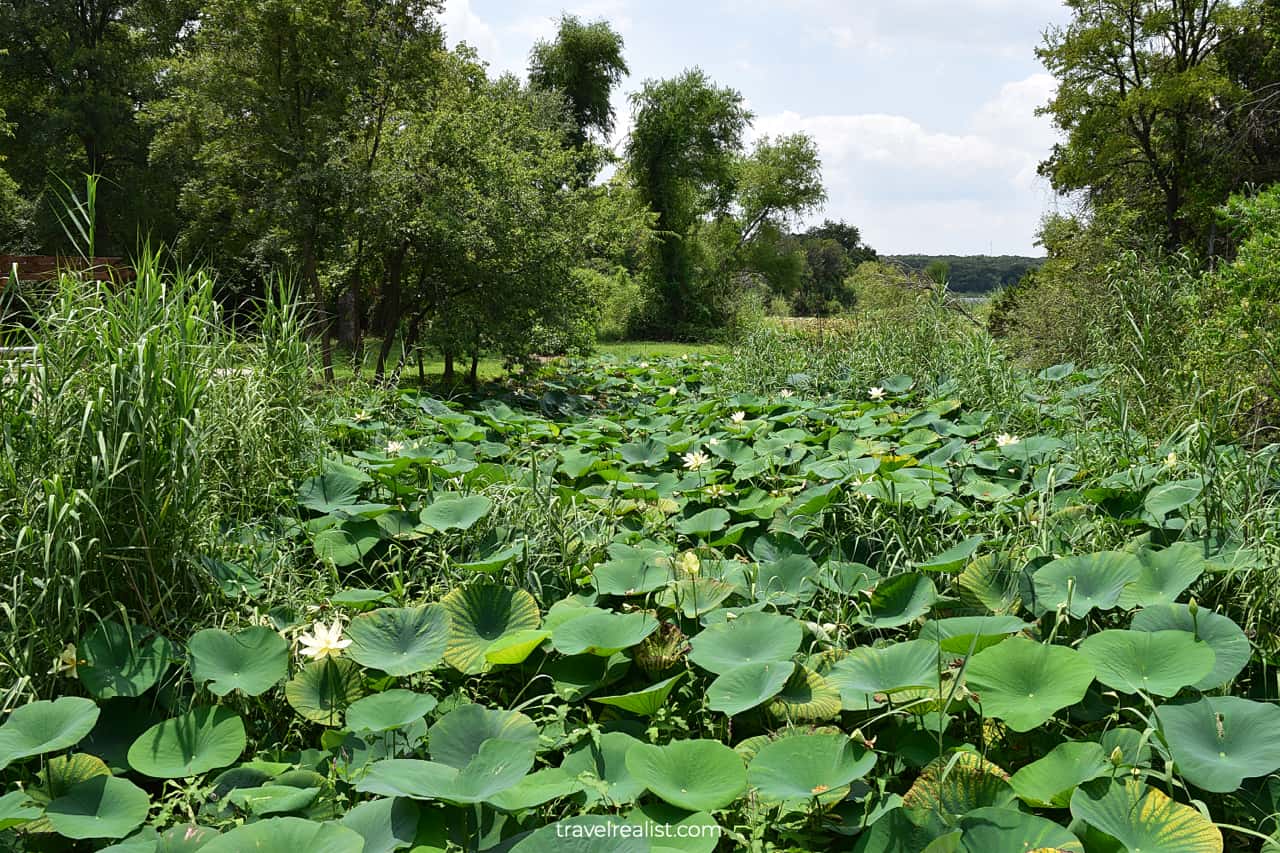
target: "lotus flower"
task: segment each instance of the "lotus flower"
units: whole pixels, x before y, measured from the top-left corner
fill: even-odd
[[[317,622],[313,627],[311,634],[304,633],[298,636],[298,640],[301,646],[300,653],[305,656],[317,659],[340,656],[343,650],[351,644],[351,640],[343,638],[343,627],[340,620],[335,619],[330,626],[325,626],[323,622]]]
[[[683,453],[683,466],[691,471],[699,470],[707,466],[711,461],[709,456],[699,450]]]

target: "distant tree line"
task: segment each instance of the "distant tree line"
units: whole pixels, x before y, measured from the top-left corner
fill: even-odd
[[[950,290],[961,293],[986,294],[1016,284],[1028,271],[1036,269],[1044,263],[1042,258],[1015,256],[996,256],[978,255],[968,256],[946,255],[886,255],[886,260],[897,263],[917,272],[932,273],[942,277]]]

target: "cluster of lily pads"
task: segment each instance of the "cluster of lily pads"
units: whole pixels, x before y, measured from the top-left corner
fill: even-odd
[[[176,642],[137,622],[103,620],[68,649],[66,695],[16,708],[0,726],[0,841],[20,849],[106,849],[123,853],[272,850],[324,851],[823,850],[1023,853],[1030,850],[1204,853],[1265,845],[1277,792],[1266,778],[1280,769],[1280,707],[1248,696],[1259,669],[1250,640],[1231,617],[1195,603],[1196,588],[1248,554],[1206,534],[1202,478],[1183,475],[1175,453],[1127,460],[1110,470],[1082,470],[1067,431],[1017,437],[994,414],[916,392],[909,377],[889,377],[857,399],[720,391],[717,363],[672,359],[653,364],[590,362],[537,389],[452,404],[408,391],[386,410],[353,413],[334,426],[335,458],[298,488],[298,518],[280,528],[338,580],[310,611],[258,607],[271,582],[254,566],[210,559],[205,566],[240,614]],[[580,520],[571,563],[510,508],[533,501]],[[1046,413],[1079,405],[1096,377],[1066,366],[1042,375]]]

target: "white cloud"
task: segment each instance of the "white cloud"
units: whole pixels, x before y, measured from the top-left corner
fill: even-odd
[[[491,27],[480,17],[472,11],[470,0],[446,0],[440,19],[443,26],[448,44],[452,47],[464,42],[474,47],[483,59],[492,62],[500,55],[500,45]]]
[[[987,251],[1021,253],[1033,251],[1034,235],[1048,192],[1035,170],[1054,140],[1053,128],[1033,111],[1052,94],[1053,78],[1041,74],[1005,84],[970,117],[968,132],[954,133],[930,129],[908,116],[887,114],[803,115],[790,111],[758,118],[755,134],[810,133],[821,151],[829,200],[823,216],[848,219],[861,227],[874,247],[888,253],[915,251],[946,252]]]

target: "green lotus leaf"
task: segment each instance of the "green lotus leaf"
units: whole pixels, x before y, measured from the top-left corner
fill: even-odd
[[[1213,670],[1216,655],[1208,644],[1197,640],[1194,634],[1184,631],[1157,631],[1105,630],[1087,637],[1079,646],[1079,650],[1093,665],[1098,680],[1107,686],[1125,693],[1142,692],[1158,696],[1173,696],[1184,687],[1197,683]]]
[[[1083,655],[1069,647],[1045,645],[1026,638],[1014,637],[976,654],[967,666],[967,685],[977,696],[984,714],[1003,720],[1014,731],[1027,732],[1046,722],[1059,710],[1080,703],[1094,678],[1093,667]]]
[[[592,697],[591,701],[620,708],[641,716],[652,716],[664,706],[671,692],[686,672],[682,671],[675,675],[641,690],[619,695]]]
[[[915,688],[938,689],[940,685],[940,669],[944,664],[934,643],[922,640],[892,643],[883,647],[857,647],[835,664],[824,677],[840,691],[842,707],[849,710],[870,710],[891,701],[895,692]]]
[[[1268,775],[1280,768],[1280,706],[1232,696],[1206,697],[1187,704],[1165,704],[1156,710],[1163,738],[1172,754],[1177,771],[1190,783],[1206,791],[1228,793],[1240,787],[1244,779]]]
[[[1128,779],[1123,782],[1099,780],[1080,786],[1072,797],[1070,809],[1072,816],[1116,840],[1125,850],[1139,850],[1143,853],[1223,853],[1223,840],[1220,830],[1196,809],[1176,802],[1157,789],[1148,787],[1138,780]]]
[[[0,797],[0,831],[27,824],[42,817],[45,812],[30,797],[27,792],[20,790],[13,790]]]
[[[1207,563],[1201,546],[1191,543],[1181,542],[1159,551],[1144,549],[1135,552],[1141,568],[1138,579],[1123,591],[1119,604],[1124,609],[1172,604],[1204,573]]]
[[[234,763],[245,749],[246,739],[244,724],[239,716],[227,708],[206,706],[156,724],[143,733],[128,750],[128,761],[133,770],[144,775],[164,779],[190,777]]]
[[[820,589],[818,578],[820,573],[817,564],[805,554],[788,554],[776,559],[761,562],[757,568],[754,581],[755,598],[759,601],[782,605],[788,605],[812,599]]]
[[[346,636],[352,641],[345,653],[362,666],[383,671],[392,676],[407,676],[428,671],[443,659],[450,635],[450,618],[446,608],[438,604],[412,608],[384,608],[355,617],[347,627]]]
[[[1077,786],[1111,772],[1113,768],[1103,747],[1097,743],[1068,741],[1057,745],[1045,756],[1021,768],[1011,777],[1010,782],[1017,796],[1029,805],[1044,808],[1067,808]]]
[[[659,600],[660,605],[679,611],[690,619],[699,619],[704,615],[716,609],[739,590],[735,585],[713,577],[685,578],[669,586]]]
[[[880,581],[876,586],[868,603],[866,611],[859,614],[858,621],[867,627],[884,629],[905,625],[924,615],[936,600],[936,589],[932,580],[924,575],[916,573],[903,573]]]
[[[593,608],[589,612],[556,626],[552,632],[552,642],[556,650],[567,656],[588,653],[606,657],[640,643],[658,628],[658,621],[648,612],[638,612],[622,614]]]
[[[340,568],[356,565],[377,548],[387,535],[383,529],[376,521],[360,518],[344,520],[317,533],[313,541],[313,549],[320,560],[329,562]]]
[[[1117,607],[1128,586],[1135,584],[1142,575],[1142,565],[1133,554],[1116,551],[1062,557],[1041,567],[1032,577],[1039,613],[1051,612],[1061,606],[1067,606],[1072,617],[1083,618],[1094,610],[1110,610]]]
[[[433,696],[402,689],[392,689],[360,699],[347,707],[345,726],[352,731],[382,732],[404,727],[421,720],[437,706],[437,700]]]
[[[536,601],[527,591],[488,584],[474,584],[452,590],[441,602],[449,616],[449,637],[444,657],[444,661],[465,674],[478,674],[486,669],[485,653],[494,642],[505,635],[538,628],[541,620]]]
[[[956,655],[967,655],[978,652],[999,642],[1009,635],[1018,633],[1033,626],[1015,617],[1006,615],[990,615],[986,616],[963,616],[927,621],[921,627],[918,639],[937,645],[945,652]]]
[[[663,550],[614,544],[609,547],[610,559],[596,566],[593,571],[593,584],[601,594],[623,596],[648,594],[661,588],[674,580],[676,576],[669,555]]]
[[[556,800],[562,800],[580,793],[583,789],[583,784],[571,773],[562,767],[553,767],[533,772],[527,775],[512,787],[489,798],[488,803],[493,806],[504,811],[517,812],[537,807]]]
[[[528,629],[507,634],[493,641],[485,651],[485,661],[490,664],[499,665],[515,665],[523,662],[551,636],[551,631],[544,629]]]
[[[459,530],[464,531],[469,529],[492,511],[493,504],[491,500],[481,495],[462,497],[447,495],[436,500],[421,511],[420,517],[423,524],[437,531]]]
[[[288,672],[288,643],[276,632],[266,627],[251,627],[234,634],[218,629],[205,629],[194,634],[188,642],[192,676],[197,685],[208,683],[209,690],[217,696],[224,696],[237,689],[249,697],[262,694],[285,678]]]
[[[1004,807],[1012,804],[1016,798],[1003,769],[973,752],[961,751],[934,759],[922,771],[903,798],[903,805],[910,809],[933,812],[943,815],[962,815],[982,807]]]
[[[623,460],[630,464],[652,467],[665,462],[670,452],[667,445],[650,438],[639,442],[619,445],[617,449]]]
[[[557,696],[568,702],[577,702],[598,690],[621,679],[630,668],[631,658],[620,652],[607,658],[589,654],[553,658],[547,666],[547,674],[552,678],[552,689]]]
[[[266,816],[302,811],[314,802],[321,789],[317,787],[302,788],[285,785],[266,785],[254,788],[238,788],[230,792],[227,799],[241,809],[256,816]]]
[[[99,757],[86,753],[75,753],[50,758],[41,775],[45,790],[50,797],[58,797],[68,792],[74,786],[95,777],[113,775],[109,767]]]
[[[144,822],[150,809],[150,800],[147,793],[129,781],[110,776],[96,776],[73,787],[66,793],[50,802],[45,810],[45,816],[54,831],[66,838],[75,839],[108,838],[123,838],[136,829]]]
[[[765,661],[741,664],[718,676],[707,689],[708,708],[733,716],[759,706],[776,696],[787,684],[796,669],[796,664],[789,661]]]
[[[477,704],[466,704],[455,708],[435,722],[429,730],[429,753],[434,762],[460,769],[468,765],[478,754],[484,742],[491,739],[509,740],[523,744],[532,750],[538,746],[538,729],[530,718],[516,711],[489,709]]]
[[[720,675],[745,664],[790,661],[798,650],[803,637],[803,629],[799,622],[792,617],[762,612],[747,612],[730,621],[721,622],[710,626],[692,638],[689,659],[702,668]]]
[[[156,684],[168,666],[173,653],[171,644],[164,638],[141,626],[134,625],[127,627],[115,621],[108,620],[98,623],[86,636],[77,650],[84,662],[78,665],[76,672],[88,693],[99,699],[140,696]]]
[[[923,571],[938,572],[950,572],[958,570],[964,566],[983,543],[986,537],[981,535],[969,537],[950,547],[926,561],[916,564],[916,568]]]
[[[675,530],[685,535],[706,539],[712,534],[725,528],[731,517],[728,511],[718,508],[712,508],[698,513],[686,519],[676,522],[673,526]]]
[[[766,706],[768,713],[775,718],[792,722],[810,722],[830,719],[837,716],[841,709],[840,693],[836,687],[812,670],[802,666],[797,668],[780,691]]]
[[[279,817],[249,823],[235,828],[219,836],[200,848],[201,853],[277,853],[281,851],[294,851],[310,853],[362,853],[365,841],[358,832],[336,823],[319,823],[296,817]]]
[[[435,762],[412,759],[386,759],[370,764],[367,774],[355,785],[358,791],[393,797],[404,797],[423,800],[439,800],[461,805],[481,803],[515,786],[531,770],[535,756],[534,747],[524,742],[496,738],[485,741],[471,760],[461,768]]]
[[[325,472],[302,482],[299,487],[297,500],[300,505],[312,510],[318,514],[327,514],[357,503],[362,486],[372,481],[369,476],[352,467],[329,463]]]
[[[825,803],[836,802],[843,798],[846,786],[865,775],[875,765],[876,755],[841,734],[807,734],[783,738],[763,746],[752,759],[748,767],[748,784],[755,789],[763,800],[783,804],[797,810],[806,808],[814,802]]]
[[[984,807],[967,812],[958,822],[962,835],[959,849],[960,853],[1025,853],[1030,850],[1045,853],[1084,853],[1085,848],[1070,831],[1045,818],[1023,813],[1012,808]]]
[[[1200,479],[1189,479],[1164,483],[1153,487],[1144,499],[1143,508],[1152,519],[1162,520],[1169,514],[1189,505],[1196,501],[1204,489],[1204,481]]]
[[[577,746],[565,756],[560,767],[576,777],[586,776],[603,784],[604,790],[598,790],[596,785],[589,782],[583,786],[587,804],[591,804],[602,799],[613,805],[624,805],[635,801],[645,789],[645,785],[634,777],[627,768],[626,757],[631,748],[641,744],[639,740],[623,732],[605,732],[596,740],[587,740]]]
[[[1252,647],[1244,632],[1230,618],[1202,608],[1193,616],[1185,603],[1148,607],[1135,614],[1131,623],[1131,630],[1142,631],[1176,630],[1190,632],[1214,650],[1215,658],[1213,669],[1192,686],[1202,691],[1215,689],[1234,679],[1249,661],[1252,655]]]
[[[331,727],[341,726],[343,712],[353,703],[366,694],[363,676],[358,666],[350,659],[329,657],[313,661],[297,672],[285,686],[285,697],[297,714],[307,720]]]
[[[346,588],[332,595],[329,600],[332,605],[357,612],[364,612],[377,605],[390,603],[394,600],[392,596],[384,590],[361,588]]]
[[[75,745],[93,730],[100,713],[98,706],[89,699],[67,696],[52,701],[42,700],[16,707],[0,727],[0,771],[14,762],[46,753],[63,750]]]
[[[339,824],[356,832],[364,839],[363,853],[387,853],[411,846],[416,838],[419,821],[419,808],[411,800],[384,798],[365,802],[355,806],[342,817]]]
[[[626,766],[634,778],[654,794],[672,805],[691,811],[711,812],[729,805],[745,792],[747,785],[746,768],[740,756],[730,748],[716,741],[706,740],[677,740],[662,746],[642,744],[633,747],[626,755]]]

